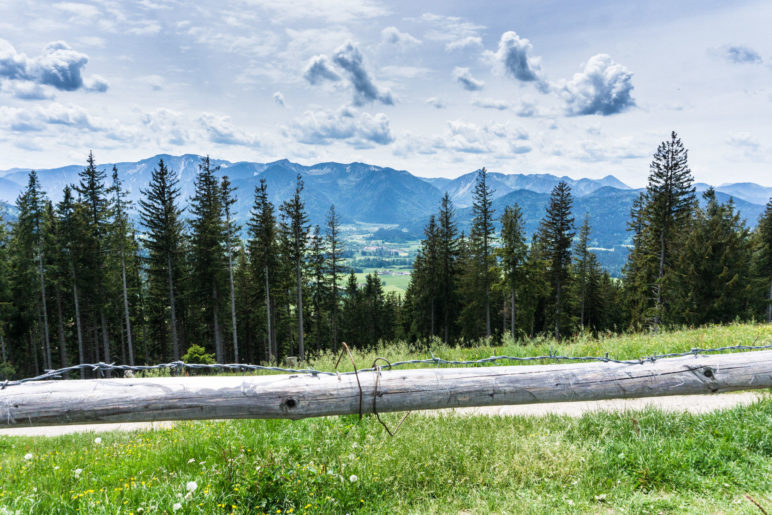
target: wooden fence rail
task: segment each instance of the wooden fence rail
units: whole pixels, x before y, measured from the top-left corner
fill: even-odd
[[[264,418],[301,418],[335,415],[461,407],[505,405],[714,393],[772,387],[772,350],[706,356],[702,355],[664,359],[641,364],[583,363],[562,365],[502,366],[463,368],[437,368],[386,370],[355,374],[327,375],[292,374],[261,376],[213,376],[44,381],[9,386],[0,391],[0,427],[197,419]]]

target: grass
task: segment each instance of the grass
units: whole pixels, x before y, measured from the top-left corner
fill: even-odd
[[[151,432],[120,433],[86,434],[46,438],[0,437],[0,513],[173,513],[179,503],[178,513],[461,513],[507,512],[512,513],[761,513],[746,494],[769,510],[772,505],[772,398],[766,397],[753,405],[704,415],[666,414],[653,409],[623,413],[592,413],[576,419],[565,417],[467,417],[411,415],[395,438],[389,438],[374,418],[336,417],[298,421],[268,420],[190,422]],[[772,326],[734,325],[648,336],[609,337],[597,340],[583,336],[555,350],[574,355],[608,352],[623,357],[763,340],[772,336]],[[505,347],[451,348],[434,345],[433,352],[448,357],[469,358],[494,354],[541,353],[555,343],[544,340],[525,347],[507,343]],[[393,360],[417,356],[405,345],[377,350]],[[355,353],[359,366],[367,364],[375,353]],[[318,368],[332,367],[331,356],[320,357],[315,364]],[[393,425],[399,414],[384,416]]]
[[[410,275],[380,275],[378,276],[382,283],[384,292],[388,293],[393,292],[403,295],[407,290],[410,280]],[[367,275],[379,271],[389,271],[395,273],[404,272],[405,270],[394,268],[395,269],[373,268],[367,268],[364,272],[355,274],[359,285],[365,284]]]

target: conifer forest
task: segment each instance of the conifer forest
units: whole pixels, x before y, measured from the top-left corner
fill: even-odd
[[[616,333],[747,320],[772,321],[772,198],[753,231],[740,217],[732,201],[721,203],[712,188],[703,193],[704,202],[698,203],[685,146],[675,132],[653,152],[646,188],[635,201],[629,216],[630,251],[620,279],[603,270],[588,243],[593,231],[587,218],[573,218],[571,186],[561,181],[554,189],[534,237],[526,238],[522,209],[515,203],[496,213],[485,167],[478,172],[474,192],[474,218],[468,234],[458,230],[453,202],[446,193],[426,226],[406,293],[385,292],[379,276],[370,273],[362,285],[349,266],[335,205],[330,205],[326,224],[311,226],[306,210],[303,176],[298,174],[294,193],[279,205],[272,204],[265,179],[252,191],[237,191],[208,157],[200,161],[193,197],[182,200],[176,173],[160,159],[138,203],[130,202],[117,169],[102,169],[90,153],[76,183],[65,188],[58,203],[50,201],[33,170],[16,204],[18,217],[0,222],[0,378],[21,377],[77,363],[105,362],[151,364],[210,355],[216,362],[273,363],[293,355],[304,361],[327,351],[338,352],[342,340],[357,348],[374,348],[384,341],[405,340],[419,346],[435,338],[458,346],[511,334],[516,341],[539,335],[567,338],[580,332]],[[237,225],[232,208],[237,199],[249,196],[254,204],[244,227]]]

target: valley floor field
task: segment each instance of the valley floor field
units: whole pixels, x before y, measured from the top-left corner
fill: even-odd
[[[0,512],[41,513],[332,513],[576,513],[760,513],[756,503],[768,510],[772,507],[772,398],[764,393],[753,403],[701,414],[665,411],[650,407],[618,412],[592,411],[577,417],[555,415],[496,417],[485,416],[415,415],[408,418],[395,438],[389,437],[374,417],[332,417],[297,421],[269,420],[185,422],[151,431],[85,433],[46,438],[0,436]],[[467,359],[495,354],[542,355],[551,347],[559,355],[596,355],[606,353],[624,359],[666,352],[740,344],[767,343],[772,335],[772,326],[744,324],[649,335],[578,339],[562,345],[546,339],[523,346],[507,341],[503,347],[448,348],[438,344],[431,347],[435,356]],[[375,354],[395,360],[428,354],[399,344],[355,355],[358,364],[371,363]],[[331,355],[313,361],[315,368],[328,369],[335,365]],[[389,413],[383,417],[392,427],[402,415]],[[702,397],[717,400],[743,393]]]

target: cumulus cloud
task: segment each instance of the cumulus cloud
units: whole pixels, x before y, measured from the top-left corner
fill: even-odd
[[[0,84],[0,91],[11,95],[22,100],[49,100],[54,98],[52,89],[31,81],[5,81]]]
[[[52,42],[45,46],[39,56],[31,58],[24,54],[18,52],[8,41],[0,39],[0,79],[29,81],[37,84],[50,86],[62,91],[74,91],[80,89],[84,89],[96,91],[105,91],[108,86],[106,81],[100,77],[84,78],[83,73],[85,66],[88,61],[88,56],[74,50],[66,43],[62,41]]]
[[[469,91],[478,91],[484,88],[484,82],[476,79],[471,75],[469,68],[459,67],[455,67],[452,73],[453,78],[465,89]]]
[[[342,78],[334,70],[330,61],[326,55],[319,55],[311,58],[305,68],[303,76],[310,84],[315,85],[319,84],[325,81],[338,81]]]
[[[530,56],[533,47],[529,39],[521,38],[515,31],[507,31],[500,37],[497,52],[485,51],[484,57],[515,79],[525,82],[535,82],[542,93],[548,90],[547,82],[543,79],[540,64],[540,58]]]
[[[583,71],[576,73],[571,80],[562,84],[559,90],[566,103],[566,112],[570,115],[589,115],[593,114],[610,115],[620,113],[636,105],[631,93],[633,89],[632,74],[624,66],[613,61],[608,54],[598,54],[588,60]]]
[[[399,31],[395,26],[391,26],[383,29],[381,33],[383,42],[405,48],[420,45],[422,41],[408,33]]]
[[[390,91],[382,89],[375,85],[365,68],[363,62],[363,57],[358,47],[349,41],[338,49],[333,56],[333,61],[348,74],[349,80],[354,90],[354,105],[359,106],[376,101],[380,102],[387,105],[393,105],[394,102]]]
[[[531,151],[531,147],[528,143],[529,135],[525,130],[507,123],[503,124],[490,124],[482,126],[459,120],[448,122],[444,145],[447,149],[459,152],[477,154],[489,153],[501,156],[527,153]]]
[[[442,99],[438,97],[431,97],[427,99],[426,98],[425,103],[437,109],[442,109],[446,107],[446,102]]]
[[[360,148],[370,147],[374,144],[383,145],[391,143],[394,139],[392,134],[388,117],[382,113],[374,115],[360,112],[350,107],[342,107],[334,111],[323,110],[319,111],[308,111],[300,118],[295,120],[289,129],[288,134],[302,143],[312,145],[328,145],[336,141],[345,141],[352,146]]]
[[[183,117],[180,113],[166,108],[162,108],[152,112],[144,113],[141,119],[141,123],[146,130],[142,131],[144,135],[154,140],[159,146],[164,147],[168,145],[182,146],[190,142],[191,138],[189,128],[191,125]]]
[[[505,101],[496,99],[488,98],[475,98],[472,103],[474,106],[486,109],[505,110],[511,106]]]
[[[10,107],[0,107],[0,119],[3,125],[13,131],[22,132],[34,132],[43,131],[47,125],[59,125],[87,131],[97,131],[105,128],[105,124],[101,120],[91,117],[81,106],[65,105],[55,102],[44,105],[39,105],[32,109],[22,109]]]
[[[259,140],[256,136],[245,131],[233,125],[229,117],[208,113],[204,113],[199,119],[200,124],[205,131],[210,141],[224,145],[245,146],[260,146]]]
[[[282,107],[285,107],[285,100],[283,94],[278,91],[273,94],[273,96],[274,102]]]
[[[452,51],[470,48],[482,48],[482,41],[481,37],[477,36],[468,36],[458,39],[454,40],[450,42],[445,45],[445,51]]]
[[[749,47],[741,45],[728,45],[718,49],[718,55],[729,62],[737,64],[758,64],[762,62],[762,59],[758,52]]]

